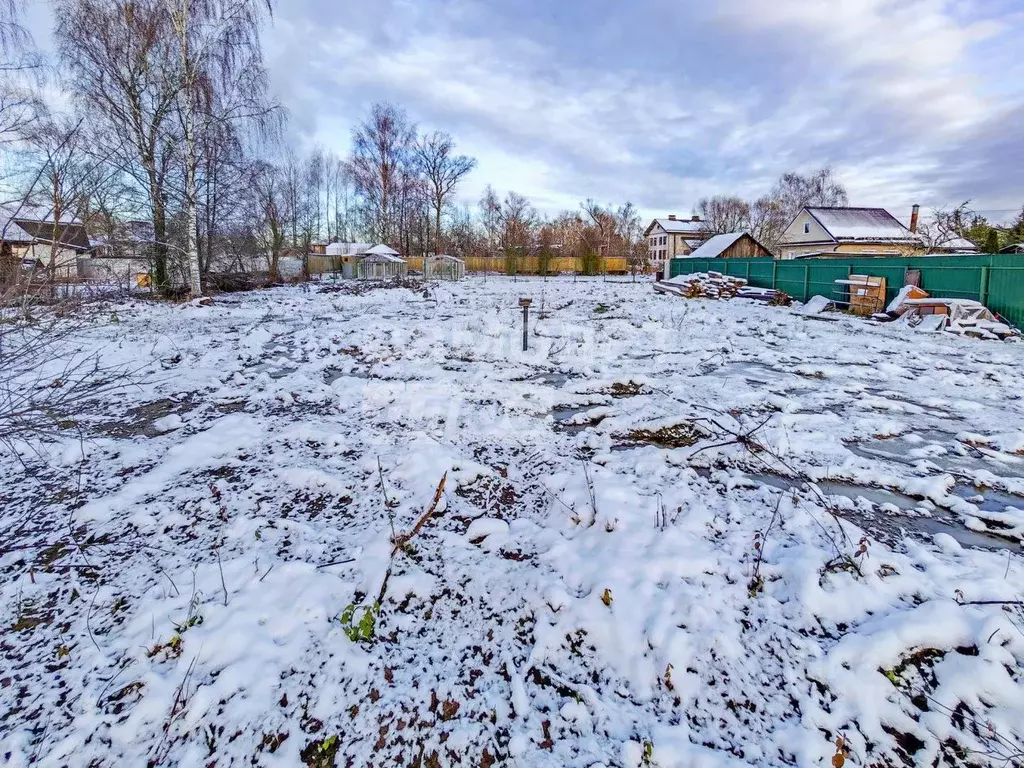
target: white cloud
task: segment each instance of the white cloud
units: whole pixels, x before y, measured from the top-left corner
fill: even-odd
[[[557,15],[516,3],[522,24],[497,15],[503,4],[390,2],[367,4],[353,21],[326,9],[287,20],[274,43],[282,52],[272,70],[305,136],[345,151],[351,126],[379,99],[402,103],[424,126],[448,129],[481,163],[465,189],[469,200],[488,182],[531,195],[545,208],[568,206],[585,197],[619,201],[630,198],[647,208],[683,213],[701,196],[718,193],[757,195],[783,171],[833,165],[847,182],[856,201],[902,207],[958,195],[983,197],[982,190],[958,190],[959,178],[942,172],[954,147],[969,155],[976,135],[997,147],[990,134],[1014,130],[1011,123],[999,126],[999,117],[1022,103],[1021,87],[998,81],[998,61],[1019,67],[1006,50],[1001,57],[990,53],[1021,22],[1012,17],[986,18],[974,0],[955,4],[934,0],[725,0],[666,13],[637,13],[662,0],[640,0],[642,6],[584,19],[581,29],[557,29]],[[980,165],[959,159],[975,185],[983,178]],[[654,30],[665,33],[649,50],[647,36]],[[599,39],[607,56],[595,55]],[[983,42],[988,56],[975,55]]]

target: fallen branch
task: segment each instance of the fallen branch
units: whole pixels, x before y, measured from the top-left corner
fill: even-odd
[[[447,472],[445,472],[438,485],[431,503],[426,511],[419,519],[408,534],[406,534],[394,540],[394,547],[392,551],[392,557],[413,538],[416,536],[435,512],[443,495],[447,478]]]

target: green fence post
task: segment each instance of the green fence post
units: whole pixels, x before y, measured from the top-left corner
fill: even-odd
[[[804,285],[803,296],[801,300],[805,302],[809,300],[810,264],[805,263]]]
[[[745,265],[745,277],[749,285],[750,275],[750,262],[746,260]]]
[[[987,306],[989,289],[990,270],[990,266],[982,266],[981,269],[980,281],[979,298],[980,303]]]
[[[772,266],[772,280],[771,285],[772,289],[777,290],[777,260],[773,259]]]

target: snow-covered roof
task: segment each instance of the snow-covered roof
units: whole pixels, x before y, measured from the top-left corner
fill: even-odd
[[[891,241],[895,240],[912,241],[918,240],[919,236],[914,234],[887,211],[881,208],[870,208],[809,207],[805,209],[835,240],[866,240],[873,241],[882,240]]]
[[[0,241],[15,243],[32,243],[34,238],[7,216],[0,212]]]
[[[336,242],[327,245],[325,251],[326,255],[337,256],[341,256],[352,255],[364,252],[371,248],[373,244],[369,243],[344,243]]]
[[[1018,243],[1014,244],[1011,244],[1000,249],[1000,253],[1007,254],[1020,253],[1024,253],[1024,243]]]
[[[52,223],[55,221],[52,207],[24,203],[20,204],[10,204],[3,206],[0,215],[21,221]],[[70,213],[64,213],[60,218],[59,224],[80,224],[81,220],[76,216]]]
[[[397,253],[392,251],[391,253],[377,252],[368,252],[360,261],[367,263],[406,263],[404,259],[400,258]]]
[[[980,249],[976,244],[965,238],[955,236],[941,242],[935,244],[935,247],[946,251],[964,253],[977,253]]]
[[[690,219],[680,219],[658,218],[653,221],[646,231],[648,234],[656,224],[670,234],[696,234],[702,232],[704,228],[704,222],[698,220],[694,221]]]
[[[362,252],[368,255],[378,255],[399,256],[399,252],[383,244],[378,244],[368,248]]]
[[[715,235],[705,242],[685,258],[700,258],[705,259],[716,258],[742,238],[747,233],[741,232]]]
[[[464,263],[464,261],[455,256],[447,254],[431,254],[427,259],[432,259],[439,260],[452,263]]]

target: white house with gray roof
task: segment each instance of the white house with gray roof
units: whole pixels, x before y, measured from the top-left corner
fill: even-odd
[[[653,220],[644,233],[647,241],[652,269],[657,272],[663,271],[665,265],[670,259],[689,255],[701,245],[710,235],[699,215],[688,218],[678,218],[674,215],[670,215],[666,218],[658,218]]]

